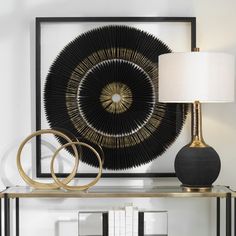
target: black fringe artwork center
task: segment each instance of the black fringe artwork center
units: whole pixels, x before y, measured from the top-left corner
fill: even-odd
[[[99,64],[89,71],[80,83],[78,94],[78,108],[82,117],[88,126],[89,126],[99,134],[112,137],[112,138],[126,136],[136,132],[144,126],[151,116],[154,110],[155,100],[154,90],[150,78],[138,67],[128,61],[120,60],[109,60]]]

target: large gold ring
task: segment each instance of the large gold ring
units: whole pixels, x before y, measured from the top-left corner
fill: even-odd
[[[79,163],[79,156],[78,151],[76,145],[76,141],[74,144],[72,141],[68,136],[61,132],[56,130],[47,129],[45,130],[39,130],[33,133],[24,139],[19,148],[17,154],[17,167],[22,178],[28,185],[37,189],[55,189],[59,188],[58,184],[56,183],[44,183],[38,182],[32,179],[25,173],[21,164],[21,154],[24,147],[27,142],[32,138],[39,135],[44,134],[53,134],[59,136],[63,138],[72,146],[75,156],[75,165],[71,173],[64,179],[62,183],[64,184],[68,184],[75,176],[76,175]]]
[[[56,184],[60,186],[62,188],[69,190],[78,190],[76,191],[86,190],[96,184],[100,178],[102,174],[102,161],[99,154],[98,153],[93,147],[85,143],[81,142],[71,142],[66,144],[65,144],[56,150],[51,160],[50,171],[51,169],[51,174]],[[54,171],[54,161],[58,154],[62,149],[73,145],[79,145],[84,146],[90,149],[96,156],[98,160],[99,164],[99,171],[95,179],[88,184],[79,186],[70,186],[65,183],[65,181],[62,181],[58,179]]]

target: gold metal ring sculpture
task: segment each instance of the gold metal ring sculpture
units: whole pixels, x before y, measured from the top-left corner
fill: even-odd
[[[68,190],[86,190],[96,184],[100,178],[102,174],[102,166],[103,162],[100,157],[100,156],[96,150],[94,148],[87,144],[82,142],[71,142],[64,145],[57,149],[52,158],[51,162],[50,171],[51,169],[51,174],[56,184],[61,187]],[[65,148],[73,145],[79,145],[84,146],[90,149],[96,156],[98,160],[99,164],[99,171],[95,179],[88,184],[80,186],[70,186],[66,183],[58,179],[54,171],[54,165],[55,159],[60,151],[64,148]]]
[[[21,154],[24,147],[27,142],[34,137],[43,134],[53,134],[59,136],[63,138],[69,143],[70,143],[73,149],[75,156],[75,164],[73,169],[71,173],[64,179],[62,183],[64,184],[68,184],[75,176],[77,172],[79,161],[79,156],[78,151],[75,144],[73,144],[73,142],[68,136],[63,133],[59,131],[50,129],[45,129],[47,130],[40,130],[33,133],[24,139],[19,148],[17,154],[17,166],[20,174],[23,180],[29,185],[37,189],[56,189],[60,187],[57,183],[44,183],[36,181],[30,178],[25,172],[21,164]]]

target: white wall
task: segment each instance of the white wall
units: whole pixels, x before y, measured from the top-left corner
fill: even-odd
[[[232,0],[145,0],[69,0],[39,0],[35,1],[29,0],[0,0],[0,74],[1,78],[0,97],[1,114],[0,119],[0,154],[1,160],[0,164],[1,186],[23,184],[17,172],[15,161],[16,151],[20,141],[31,132],[33,126],[32,115],[34,111],[34,102],[31,102],[33,90],[31,92],[34,76],[34,17],[39,16],[197,16],[197,43],[201,50],[222,51],[236,54],[236,16],[235,12],[236,6],[236,1]],[[134,203],[143,208],[169,210],[169,236],[176,236],[200,236],[214,235],[215,230],[214,225],[215,216],[213,216],[215,202],[206,199],[200,200],[194,199],[169,199],[165,200],[149,199],[138,200],[134,199]],[[236,142],[236,104],[221,104],[205,105],[203,114],[205,138],[207,142],[216,148],[221,157],[222,165],[221,173],[216,183],[220,184],[229,185],[236,188],[235,173],[236,160],[235,156]],[[32,235],[56,235],[54,232],[55,222],[64,215],[71,215],[75,217],[79,208],[85,209],[90,208],[105,208],[131,201],[130,199],[104,200],[85,200],[81,201],[75,200],[70,201],[56,200],[54,202],[46,200],[34,200],[21,202],[25,210],[21,211],[22,221],[21,235],[27,236]],[[169,180],[161,180],[165,183],[171,184]],[[129,181],[130,184],[136,184],[136,182]],[[113,180],[115,185],[119,180]],[[107,179],[100,183],[107,183]],[[137,182],[143,184],[142,180]]]

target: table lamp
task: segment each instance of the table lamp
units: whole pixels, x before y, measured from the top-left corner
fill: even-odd
[[[191,126],[192,130],[192,138],[191,142],[182,148],[178,153],[175,160],[175,171],[178,178],[186,188],[211,188],[213,183],[217,178],[220,172],[221,164],[219,156],[215,150],[204,141],[202,133],[201,103],[234,102],[234,56],[225,53],[203,52],[196,52],[178,53],[170,53],[159,56],[159,102],[170,103],[191,103],[192,111],[192,122]]]

